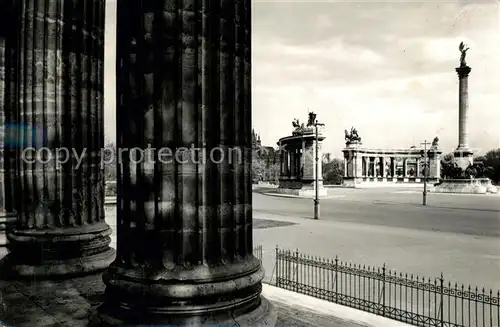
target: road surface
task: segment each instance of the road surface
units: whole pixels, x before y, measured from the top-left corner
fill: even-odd
[[[265,195],[254,192],[253,197],[254,218],[258,225],[254,227],[254,243],[264,245],[264,264],[268,277],[272,274],[274,262],[273,253],[276,245],[312,255],[332,258],[337,255],[339,259],[359,264],[381,266],[384,262],[389,267],[403,273],[411,273],[433,278],[443,273],[445,280],[500,290],[500,196],[435,194],[429,194],[427,207],[421,206],[422,196],[420,190],[384,189],[328,189],[329,198],[321,200],[321,220],[313,220],[313,204],[312,199],[288,198]],[[282,222],[290,224],[273,228],[259,228],[258,223],[262,218]]]

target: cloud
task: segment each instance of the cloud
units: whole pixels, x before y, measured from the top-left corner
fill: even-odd
[[[437,134],[443,147],[451,150],[457,143],[458,97],[458,81],[455,71],[459,58],[458,44],[463,40],[471,46],[466,59],[472,68],[469,83],[469,137],[471,146],[487,149],[498,145],[500,113],[500,83],[496,77],[500,75],[499,6],[496,1],[458,1],[384,2],[376,1],[344,2],[273,1],[253,1],[252,26],[252,88],[253,124],[265,144],[274,145],[279,138],[291,133],[292,118],[307,119],[307,108],[318,113],[318,119],[326,124],[325,150],[339,156],[344,145],[343,130],[352,126],[357,128],[366,146],[375,148],[392,147],[404,148],[424,139],[431,140]],[[115,98],[114,71],[114,7],[117,2],[107,1],[105,120],[107,137],[114,138]]]
[[[383,58],[373,50],[350,44],[346,42],[341,38],[333,38],[309,47],[304,47],[289,45],[280,42],[276,39],[265,39],[254,38],[257,44],[254,48],[254,55],[260,58],[272,57],[279,60],[284,59],[292,61],[305,62],[313,62],[317,60],[325,60],[334,63],[340,63],[371,64],[379,64],[383,62]],[[277,52],[279,57],[274,57]]]

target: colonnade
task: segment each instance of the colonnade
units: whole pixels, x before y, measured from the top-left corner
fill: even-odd
[[[280,165],[280,176],[289,178],[294,179],[299,179],[303,177],[304,169],[304,158],[303,153],[305,153],[305,142],[302,143],[302,148],[290,147],[285,148],[281,150]]]
[[[390,149],[386,150],[376,149],[368,149],[357,146],[343,149],[344,157],[344,180],[343,184],[351,186],[357,183],[370,181],[393,182],[422,182],[425,174],[428,180],[439,181],[440,177],[440,158],[442,151],[435,146],[427,149],[427,154],[424,158],[423,149],[418,149],[413,147],[409,149]]]
[[[390,178],[397,177],[408,178],[412,177],[417,178],[424,178],[424,168],[423,170],[424,159],[419,157],[415,158],[375,156],[361,156],[362,166],[362,177],[375,177]],[[347,161],[344,161],[345,170],[347,173]],[[398,168],[398,158],[403,164]]]

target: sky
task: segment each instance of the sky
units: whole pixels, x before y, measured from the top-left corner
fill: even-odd
[[[365,148],[407,148],[438,136],[444,153],[451,152],[458,144],[458,79],[455,69],[459,64],[459,43],[463,41],[470,46],[466,60],[472,70],[469,77],[469,107],[468,116],[469,146],[479,154],[500,146],[500,6],[498,1],[383,1],[277,1],[255,0],[252,5],[252,125],[261,136],[263,145],[275,146],[279,138],[290,135],[294,117],[306,123],[308,110],[316,112],[318,121],[326,124],[323,151],[332,153],[332,157],[342,157],[341,149],[345,146],[344,130],[356,127]],[[116,1],[107,1],[105,65],[105,119],[107,139],[115,139],[115,83],[114,78]]]

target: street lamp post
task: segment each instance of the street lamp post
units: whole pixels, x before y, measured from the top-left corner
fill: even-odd
[[[315,188],[314,209],[314,219],[319,219],[320,212],[319,199],[319,147],[318,142],[319,144],[318,138],[319,140],[318,133],[318,126],[324,126],[324,124],[320,123],[319,124],[317,120],[314,124],[315,130]]]
[[[426,206],[427,202],[427,178],[428,172],[427,153],[427,145],[432,143],[428,143],[425,139],[424,142],[421,143],[421,145],[424,145],[424,151],[423,155],[424,161],[424,181],[423,200],[423,205]]]

